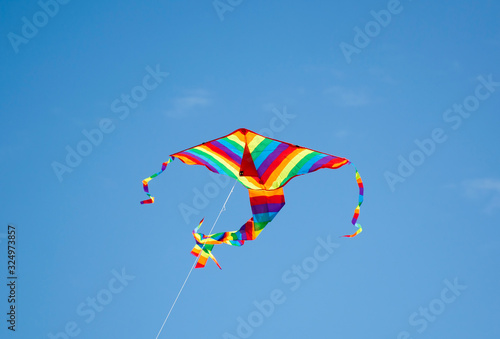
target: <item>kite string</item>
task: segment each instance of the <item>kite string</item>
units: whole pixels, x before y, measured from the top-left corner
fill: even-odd
[[[182,291],[190,276],[203,249],[205,245],[204,243],[202,249],[198,255],[195,259],[195,260],[178,293],[165,319],[155,339],[159,339],[158,338],[162,331],[175,305]],[[226,210],[226,205],[234,189],[236,182],[236,180],[227,197],[217,217],[209,233],[210,234],[211,234],[216,224],[217,223],[222,212]]]

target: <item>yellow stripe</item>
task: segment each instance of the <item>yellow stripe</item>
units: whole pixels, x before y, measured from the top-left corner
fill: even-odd
[[[280,171],[278,175],[272,183],[270,189],[273,189],[278,188],[289,175],[291,171],[297,164],[299,162],[305,157],[309,154],[313,153],[313,151],[308,149],[302,149],[298,152],[293,152],[286,158],[292,157],[286,166]],[[283,160],[286,161],[287,159]]]
[[[228,169],[234,174],[238,174],[239,172],[239,167],[237,167],[234,163],[227,161],[224,157],[220,156],[216,153],[215,153],[209,148],[205,145],[201,145],[193,149],[196,149],[207,155],[207,158],[210,158],[210,156],[215,159]]]
[[[248,143],[248,145],[250,152],[253,152],[255,149],[261,142],[265,140],[265,138],[259,135],[254,135],[254,136],[250,143]]]
[[[199,164],[182,155],[174,155],[178,158],[184,162],[185,164],[190,165],[194,165]]]
[[[235,142],[241,146],[243,149],[245,145],[244,137],[242,136],[244,135],[239,132],[228,136],[227,139],[231,140],[231,141]]]
[[[260,190],[265,189],[264,185],[259,184],[256,180],[251,177],[239,176],[238,175],[238,180],[246,187],[250,189],[256,190]]]

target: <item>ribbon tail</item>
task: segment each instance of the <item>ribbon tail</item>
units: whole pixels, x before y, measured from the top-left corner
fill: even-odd
[[[170,157],[166,162],[162,163],[162,169],[158,172],[145,179],[142,181],[143,185],[144,192],[149,196],[149,199],[141,201],[141,204],[150,204],[154,203],[154,198],[149,192],[148,182],[151,180],[162,173],[166,168],[169,163],[175,159],[171,155]]]
[[[211,252],[214,245],[208,245],[206,244],[201,246],[197,243],[192,250],[191,254],[198,257],[195,268],[201,268],[205,267],[208,258],[211,258],[216,264],[219,268],[220,269],[222,269],[216,258],[215,258]]]
[[[197,232],[203,223],[204,219],[202,219],[197,227],[192,232],[195,239],[196,243],[191,252],[193,255],[198,257],[195,268],[204,268],[209,257],[212,259],[220,269],[222,269],[217,260],[211,252],[215,244],[208,244],[203,242],[204,235]]]
[[[360,206],[362,205],[364,198],[364,188],[362,180],[356,168],[354,167],[355,168],[356,178],[359,190],[359,198],[357,207],[355,209],[353,217],[352,222],[353,225],[358,228],[356,232],[352,234],[348,235],[344,235],[343,237],[354,237],[360,233],[362,232],[362,228],[360,224],[357,221],[360,211]]]

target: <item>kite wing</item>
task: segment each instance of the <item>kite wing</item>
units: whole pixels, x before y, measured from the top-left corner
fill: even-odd
[[[239,129],[230,134],[171,155],[167,161],[163,163],[161,171],[143,180],[144,190],[150,198],[141,202],[143,204],[154,203],[154,197],[150,195],[148,184],[150,180],[163,172],[169,163],[176,158],[189,165],[203,165],[211,171],[217,173],[227,175],[237,180],[249,190],[253,217],[237,231],[220,233],[207,236],[197,232],[201,224],[193,231],[196,241],[192,254],[199,256],[197,267],[203,267],[209,256],[217,263],[211,252],[213,245],[224,243],[240,247],[247,240],[254,240],[262,230],[274,217],[284,204],[283,187],[294,177],[313,172],[322,168],[338,168],[350,163],[348,159],[342,158],[277,140],[265,137],[246,129]],[[355,233],[346,237],[353,237],[361,232],[361,226],[356,222],[359,214],[359,209],[363,200],[363,184],[356,169],[356,178],[359,188],[359,202],[354,214],[352,222],[358,229]]]

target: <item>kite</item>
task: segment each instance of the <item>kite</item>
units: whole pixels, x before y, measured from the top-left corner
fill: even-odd
[[[326,168],[335,169],[351,163],[348,159],[331,155],[263,136],[246,129],[239,129],[227,135],[170,155],[168,160],[163,163],[160,171],[143,180],[143,189],[150,198],[141,202],[141,204],[154,204],[154,197],[150,194],[148,185],[149,181],[165,171],[168,164],[176,158],[189,165],[202,165],[213,172],[234,178],[247,188],[249,193],[252,216],[239,230],[206,235],[198,232],[204,220],[192,231],[196,243],[191,253],[197,257],[196,268],[203,268],[209,257],[221,268],[212,253],[213,245],[226,244],[234,246],[242,246],[246,241],[255,240],[265,227],[285,205],[283,188],[292,178]],[[359,200],[352,219],[352,223],[357,229],[355,233],[343,237],[353,237],[361,233],[362,229],[357,221],[364,194],[363,182],[355,167],[356,179],[359,190]]]

